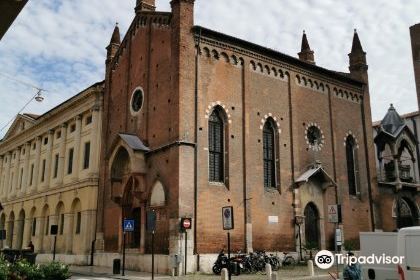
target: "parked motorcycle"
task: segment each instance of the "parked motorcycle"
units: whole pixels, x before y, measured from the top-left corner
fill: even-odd
[[[219,253],[217,259],[214,264],[212,268],[213,273],[217,275],[221,274],[220,273],[223,268],[228,268],[229,262],[230,264],[230,269],[232,274],[236,275],[240,275],[240,271],[243,267],[242,262],[241,264],[242,258],[238,256],[232,257],[230,259],[230,263],[228,258],[224,253],[224,252],[223,248]]]
[[[219,275],[220,274],[222,269],[225,268],[227,268],[228,264],[228,259],[226,255],[225,256],[224,251],[223,249],[219,252],[218,257],[212,268],[213,273],[217,275]]]

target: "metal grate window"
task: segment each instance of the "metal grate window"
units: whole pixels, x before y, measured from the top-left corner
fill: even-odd
[[[268,188],[271,187],[276,188],[276,166],[275,159],[276,161],[275,146],[275,129],[273,125],[270,121],[267,121],[263,129],[263,151],[264,173],[264,187]]]
[[[224,182],[224,123],[220,112],[217,108],[209,117],[209,135],[208,133],[209,141],[209,180],[212,182]]]

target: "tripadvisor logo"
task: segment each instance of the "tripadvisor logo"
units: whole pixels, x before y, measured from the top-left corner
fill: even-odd
[[[317,253],[315,257],[315,263],[319,268],[324,269],[328,269],[333,266],[335,261],[335,256],[337,259],[337,263],[351,266],[357,264],[365,265],[366,264],[380,264],[387,265],[392,264],[396,265],[398,264],[402,264],[405,256],[388,256],[384,254],[378,255],[373,254],[368,256],[359,256],[357,257],[352,254],[344,255],[346,254],[338,254],[334,255],[331,251],[323,250]]]
[[[331,268],[334,264],[334,257],[333,253],[327,250],[322,250],[318,252],[315,257],[315,263],[319,268],[323,269],[327,269]]]

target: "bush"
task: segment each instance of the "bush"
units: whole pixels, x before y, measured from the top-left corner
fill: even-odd
[[[34,265],[30,264],[27,260],[21,260],[10,267],[13,277],[16,279],[35,280],[44,279],[43,274],[38,265]]]
[[[9,264],[5,261],[3,260],[5,259],[0,259],[0,280],[7,280],[7,276],[9,271]]]
[[[40,266],[40,269],[43,275],[43,280],[63,280],[67,279],[71,277],[71,273],[69,271],[69,267],[66,265],[62,264],[58,262],[51,262],[53,263],[45,264]]]
[[[343,245],[346,251],[352,251],[359,250],[360,248],[360,246],[359,239],[355,238],[357,239],[349,239],[344,241]]]
[[[31,265],[28,261],[24,260],[19,261],[14,264],[11,264],[2,258],[0,258],[0,280],[65,280],[71,277],[68,266],[57,262],[53,262],[48,264],[40,265]]]

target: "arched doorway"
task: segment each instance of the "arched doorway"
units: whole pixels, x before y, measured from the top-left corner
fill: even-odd
[[[124,190],[124,179],[129,175],[130,171],[130,157],[127,150],[121,146],[117,152],[111,166],[111,192],[112,198],[118,202],[118,199],[122,197]]]
[[[412,203],[409,199],[402,197],[397,199],[394,206],[397,220],[397,228],[411,227],[417,225],[418,215],[418,211],[417,206]]]
[[[133,186],[136,182],[134,177],[131,177],[128,181],[126,187],[125,185],[125,190],[122,202],[122,212],[123,220],[126,219],[134,220],[134,231],[126,233],[126,247],[134,249],[140,249],[141,241],[141,225],[142,221],[141,217],[142,213],[140,201],[137,199],[133,193]]]
[[[319,221],[319,213],[317,207],[311,202],[306,205],[304,212],[305,220],[305,237],[306,245],[307,247],[316,248],[320,249],[320,242]]]

